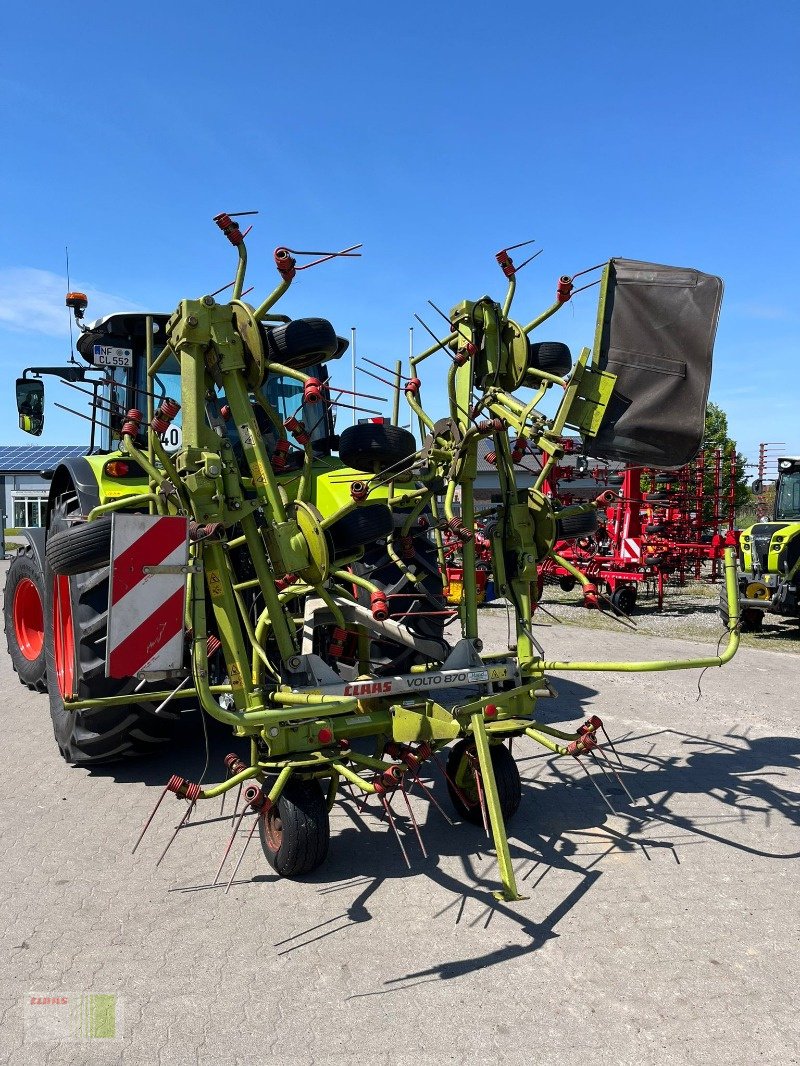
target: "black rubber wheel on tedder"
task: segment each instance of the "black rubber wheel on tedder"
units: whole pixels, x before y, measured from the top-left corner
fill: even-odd
[[[46,560],[53,572],[60,575],[76,575],[107,566],[111,555],[111,529],[112,517],[108,515],[91,522],[82,522],[52,533],[47,539],[45,551]]]
[[[415,454],[417,447],[415,438],[409,431],[388,423],[363,423],[346,428],[341,434],[339,444],[339,456],[343,463],[355,470],[372,473],[392,466],[400,476],[402,461]]]
[[[365,546],[374,545],[376,541],[384,539],[392,531],[394,524],[392,513],[384,503],[373,503],[359,507],[331,525],[328,531],[328,537],[334,556],[351,555],[357,550]]]
[[[384,542],[367,544],[362,558],[353,565],[354,573],[367,579],[386,594],[391,618],[404,626],[412,633],[424,639],[441,642],[441,658],[445,658],[450,649],[443,636],[447,607],[444,595],[444,584],[435,545],[421,526],[415,526],[411,532],[413,555],[402,557],[402,545],[397,537],[395,546],[401,556],[402,566],[390,557]],[[426,661],[426,657],[413,648],[376,635],[370,642],[370,668],[377,677],[406,673],[414,666]],[[399,510],[392,519],[398,535],[408,515]],[[371,595],[360,587],[357,591],[359,602],[368,607]],[[419,579],[414,582],[409,574]]]
[[[55,737],[63,758],[74,765],[91,766],[156,752],[170,739],[171,729],[180,712],[170,704],[156,717],[154,704],[146,702],[147,687],[133,695],[139,683],[136,678],[120,680],[105,678],[105,659],[108,613],[109,565],[78,574],[56,574],[46,554],[44,581],[45,648],[50,709]],[[77,496],[65,495],[58,500],[51,516],[50,530],[52,535],[74,527],[72,520],[79,514]],[[64,696],[75,695],[82,699],[130,694],[132,702],[128,705],[70,711],[64,705]]]
[[[44,578],[36,562],[33,550],[28,544],[10,562],[4,593],[4,620],[7,645],[13,668],[22,684],[33,690],[42,692],[46,690],[46,667],[44,643]]]
[[[556,519],[556,540],[574,539],[590,535],[597,532],[599,524],[597,509],[591,511],[575,514],[565,514],[555,510],[554,515]]]
[[[330,835],[329,815],[326,800],[318,780],[290,779],[275,805],[264,814],[259,814],[259,833],[263,850],[269,864],[281,877],[291,878],[310,873],[324,862],[328,852]]]
[[[468,736],[458,741],[449,752],[446,768],[448,793],[455,809],[461,818],[473,824],[482,825],[483,819],[471,756],[476,754],[475,742]],[[509,750],[503,743],[490,746],[491,759],[496,781],[501,811],[505,822],[516,813],[521,801],[521,782],[518,767]]]

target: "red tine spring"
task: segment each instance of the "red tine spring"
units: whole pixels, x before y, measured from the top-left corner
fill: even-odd
[[[221,649],[222,645],[220,640],[215,634],[209,634],[207,640],[207,656],[210,658]]]
[[[296,274],[296,261],[285,247],[277,247],[274,252],[274,260],[277,269],[282,278],[286,281],[292,280]]]
[[[320,402],[322,398],[322,383],[319,379],[313,378],[308,378],[304,384],[303,391],[303,402],[311,404],[316,404]]]
[[[463,542],[471,541],[474,537],[474,533],[464,526],[460,518],[454,517],[447,522],[447,528],[459,539]]]
[[[497,455],[495,451],[488,451],[484,457],[487,462],[492,465],[496,465],[497,461]]]
[[[232,245],[237,246],[242,243],[244,236],[240,230],[239,224],[226,213],[221,213],[213,217],[213,221],[217,224]]]
[[[504,430],[506,426],[505,422],[500,418],[482,420],[476,423],[476,427],[480,433],[488,434],[496,432],[500,432]]]
[[[415,377],[408,380],[404,387],[404,392],[416,396],[418,395],[422,383],[420,379]]]
[[[370,598],[372,615],[378,621],[383,621],[387,619],[389,615],[389,608],[387,598],[384,592],[377,590],[371,594]]]
[[[277,472],[281,471],[285,468],[288,454],[290,450],[290,443],[286,440],[282,439],[277,441],[274,453],[271,458],[271,467]]]
[[[141,422],[144,416],[140,410],[134,408],[128,411],[126,420],[123,424],[121,432],[123,436],[128,435],[135,438],[139,432]]]

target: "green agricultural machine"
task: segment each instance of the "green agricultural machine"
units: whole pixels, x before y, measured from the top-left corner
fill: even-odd
[[[594,504],[555,510],[542,489],[567,428],[581,435],[588,455],[662,467],[679,467],[699,449],[721,291],[720,279],[698,272],[615,258],[602,266],[595,349],[583,349],[575,362],[565,344],[538,340],[538,331],[575,293],[573,277],[561,276],[553,305],[525,324],[510,318],[518,270],[506,248],[496,257],[508,284],[502,303],[486,296],[454,305],[444,335],[397,373],[393,419],[335,429],[335,413],[358,399],[332,386],[327,369],[348,347],[327,320],[290,319],[274,309],[301,269],[299,251],[276,249],[277,287],[257,305],[243,300],[247,255],[239,222],[224,213],[214,220],[239,255],[231,299],[183,299],[172,315],[124,313],[84,325],[85,298],[69,294],[81,331],[78,349],[87,365],[28,369],[17,383],[21,426],[40,433],[44,417],[44,373],[56,373],[90,399],[93,446],[85,457],[65,462],[52,475],[46,530],[27,532],[26,546],[11,566],[6,593],[6,632],[20,681],[47,690],[56,741],[65,760],[83,767],[161,749],[181,708],[195,708],[227,725],[245,745],[225,759],[224,776],[214,785],[173,775],[163,789],[186,805],[170,843],[199,803],[239,790],[218,881],[237,839],[258,833],[267,861],[280,876],[299,877],[321,865],[329,849],[329,811],[338,798],[375,796],[407,857],[392,801],[401,793],[404,829],[420,833],[408,795],[413,788],[439,806],[426,771],[439,766],[455,812],[493,836],[504,900],[519,899],[505,830],[523,795],[510,741],[526,738],[553,754],[615,772],[603,723],[594,716],[572,733],[536,721],[537,701],[555,696],[547,675],[554,671],[655,671],[723,665],[739,643],[735,557],[727,556],[728,645],[721,655],[688,660],[620,663],[548,660],[533,631],[538,565],[564,537],[587,535],[597,522]],[[478,627],[475,555],[476,519],[490,520],[495,586],[513,611],[514,631],[506,651],[485,653]],[[501,502],[477,515],[474,492],[479,444],[486,438],[493,443]],[[461,542],[465,590],[455,615],[443,599],[443,530]],[[435,419],[424,404],[420,367],[432,357],[446,366],[446,412]],[[546,457],[531,489],[518,486],[518,462],[529,447]],[[419,436],[396,424],[403,395]],[[538,410],[548,393],[559,398],[552,417]]]
[[[741,612],[741,626],[742,630],[761,631],[766,612],[800,621],[800,456],[779,458],[774,508],[771,521],[757,523],[742,531],[740,538],[740,570],[738,576]],[[720,613],[723,621],[727,621],[727,604],[721,600]]]

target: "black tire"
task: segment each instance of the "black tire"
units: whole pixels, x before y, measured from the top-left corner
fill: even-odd
[[[328,531],[329,541],[335,557],[350,554],[355,550],[383,539],[392,531],[394,523],[391,511],[384,503],[362,505],[333,524]]]
[[[756,608],[742,608],[739,627],[742,632],[758,633],[762,631],[764,619],[764,612]]]
[[[655,476],[655,484],[658,486],[672,485],[676,478],[663,474],[659,474]]]
[[[652,523],[645,526],[645,533],[650,534],[656,534],[665,533],[667,526],[663,523]]]
[[[7,645],[13,669],[17,674],[20,682],[32,690],[42,692],[46,690],[46,665],[44,643],[44,578],[35,560],[33,550],[28,544],[10,562],[4,593],[4,621]]]
[[[598,530],[599,523],[597,509],[591,511],[575,514],[568,514],[563,512],[556,512],[556,540],[567,540],[591,535]]]
[[[663,490],[652,491],[647,494],[647,500],[660,501],[671,499],[672,494],[671,492]]]
[[[310,873],[324,862],[328,852],[330,836],[329,816],[326,801],[319,782],[290,779],[276,804],[264,815],[259,815],[259,833],[263,850],[269,864],[281,877],[291,878]]]
[[[560,589],[567,593],[572,592],[577,583],[575,577],[565,577],[561,576],[558,581]]]
[[[445,615],[433,613],[448,610],[444,595],[444,584],[435,545],[419,526],[412,529],[413,556],[406,559],[400,549],[403,566],[420,578],[419,582],[412,581],[404,570],[388,554],[384,544],[368,544],[361,560],[353,565],[355,573],[368,579],[387,595],[390,616],[413,633],[425,639],[441,642],[443,659],[450,649],[443,636]],[[409,672],[413,666],[426,661],[427,657],[408,647],[383,638],[375,638],[370,643],[370,667],[377,677]],[[407,517],[399,511],[393,521],[398,530]],[[362,604],[369,605],[370,595],[364,590],[359,590],[359,599]]]
[[[45,551],[46,560],[55,575],[77,575],[89,572],[109,565],[111,554],[111,516],[104,516],[92,522],[82,522],[52,534],[47,539]]]
[[[145,701],[147,688],[133,696],[133,689],[140,683],[135,679],[110,679],[105,677],[105,660],[108,608],[109,566],[82,575],[57,575],[52,568],[46,552],[44,580],[45,649],[50,709],[55,737],[63,758],[74,765],[91,766],[156,753],[170,738],[172,726],[180,712],[170,704],[156,717],[154,705]],[[71,688],[80,699],[131,694],[131,704],[121,707],[103,707],[72,712],[65,707],[61,686]],[[58,501],[52,515],[50,528],[52,536],[72,526],[70,520],[79,514],[77,497],[68,495]],[[61,676],[56,663],[56,629],[58,629]],[[65,675],[72,664],[72,683]],[[54,620],[56,602],[61,617]],[[70,641],[74,647],[69,655]]]
[[[620,487],[623,483],[624,479],[622,475],[609,475],[608,480],[608,485],[613,486]]]
[[[328,320],[320,318],[301,318],[282,325],[266,329],[266,346],[271,360],[300,370],[341,355],[348,348],[348,343],[336,335],[334,328]]]
[[[534,368],[563,378],[572,369],[572,358],[570,350],[566,344],[559,342],[530,342],[529,347],[529,365]]]
[[[389,467],[397,467],[398,474],[402,473],[399,464],[417,451],[416,439],[408,430],[389,424],[364,423],[349,427],[342,432],[339,443],[339,455],[345,465],[359,471],[373,473]]]
[[[632,614],[635,608],[637,599],[637,590],[631,586],[621,586],[615,590],[611,597],[611,602],[615,609],[621,614],[628,616]]]
[[[451,748],[446,767],[448,793],[455,809],[461,818],[473,824],[482,825],[483,816],[469,756],[476,754],[474,741],[470,738],[462,738]],[[503,820],[507,821],[515,814],[520,805],[522,794],[520,777],[518,767],[509,750],[503,743],[490,747],[492,764],[495,776]]]

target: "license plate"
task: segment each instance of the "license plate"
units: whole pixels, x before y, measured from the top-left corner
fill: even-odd
[[[126,367],[131,367],[133,364],[133,354],[132,349],[107,346],[97,344],[93,346],[93,362],[95,366]]]

